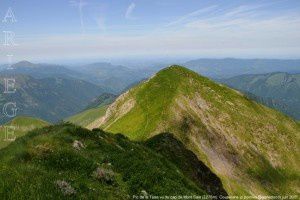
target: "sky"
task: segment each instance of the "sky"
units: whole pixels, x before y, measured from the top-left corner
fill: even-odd
[[[178,0],[53,0],[49,1],[33,0],[0,0],[0,26],[1,32],[0,62],[5,62],[9,59],[7,55],[12,55],[14,61],[24,60],[37,61],[93,59],[173,57],[178,58],[190,57],[197,58],[221,58],[225,57],[248,58],[300,58],[300,0],[294,0]],[[13,32],[15,45],[11,46],[4,46],[7,31]],[[17,22],[12,23],[10,17],[4,22],[10,8]]]

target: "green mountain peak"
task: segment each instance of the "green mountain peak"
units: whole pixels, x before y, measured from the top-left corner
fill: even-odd
[[[203,77],[192,71],[180,66],[171,66],[162,70],[148,80],[138,85],[117,98],[115,102],[108,107],[105,115],[98,120],[100,128],[113,133],[123,133],[130,138],[136,140],[145,140],[163,132],[170,132],[188,148],[196,154],[198,158],[220,177],[227,192],[232,195],[243,194],[277,194],[294,192],[300,187],[291,174],[299,174],[300,126],[293,120],[280,113],[250,100],[240,93],[225,86],[214,82],[207,78]]]

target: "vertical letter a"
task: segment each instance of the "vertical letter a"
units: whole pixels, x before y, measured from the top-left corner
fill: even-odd
[[[11,22],[12,23],[17,22],[16,18],[15,17],[12,9],[10,8],[9,8],[6,13],[5,18],[4,16],[3,22],[5,23],[9,22],[9,18]]]

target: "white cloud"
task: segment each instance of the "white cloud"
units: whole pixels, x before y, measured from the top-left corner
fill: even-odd
[[[128,7],[125,14],[125,18],[128,19],[134,19],[134,17],[132,15],[133,12],[136,7],[136,4],[135,3],[131,3]]]
[[[257,5],[241,5],[230,10],[224,14],[224,16],[229,17],[241,17],[247,15],[249,16],[250,15],[253,13],[255,13],[259,10],[269,5],[270,4],[259,4]]]
[[[268,8],[269,4],[259,4],[257,5],[243,5],[229,9],[210,15],[197,15],[201,13],[207,14],[212,8],[203,9],[198,12],[193,12],[180,18],[176,23],[172,22],[174,26],[172,30],[177,33],[177,37],[184,37],[189,38],[189,41],[193,40],[194,44],[198,44],[198,49],[209,48],[209,49],[213,48],[218,49],[223,48],[233,49],[231,48],[248,50],[255,49],[279,49],[296,48],[300,48],[300,14],[295,10],[288,10],[285,12],[277,13],[273,10]],[[295,55],[295,52],[289,52],[294,55]],[[192,49],[193,44],[190,44]]]
[[[81,28],[83,33],[85,32],[85,25],[83,17],[83,10],[84,6],[88,5],[86,4],[88,3],[83,0],[72,0],[68,2],[71,4],[69,5],[73,6],[78,7],[78,13],[79,15]]]
[[[218,6],[214,5],[212,6],[211,6],[197,10],[193,12],[187,14],[174,21],[173,21],[168,24],[167,23],[167,27],[176,25],[187,22],[187,21],[192,20],[197,17],[201,16],[201,15],[212,11],[216,9],[217,7]]]

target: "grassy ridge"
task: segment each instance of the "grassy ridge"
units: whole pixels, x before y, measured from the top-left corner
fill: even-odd
[[[252,101],[236,91],[214,82],[207,78],[203,77],[192,71],[179,66],[172,66],[157,73],[154,77],[130,90],[126,95],[118,99],[112,106],[101,127],[114,133],[122,132],[132,139],[137,140],[144,140],[161,132],[169,132],[173,134],[179,139],[222,179],[223,184],[229,194],[284,194],[293,193],[300,188],[299,178],[300,136],[300,127],[298,123],[282,114]],[[124,113],[124,107],[134,104],[128,112]]]
[[[195,183],[185,176],[183,172],[175,165],[167,160],[161,155],[142,144],[136,143],[130,141],[122,135],[112,135],[99,130],[90,131],[70,124],[62,124],[33,131],[25,136],[18,139],[6,148],[0,151],[0,197],[6,199],[76,199],[127,199],[134,195],[139,195],[143,193],[155,195],[198,195],[207,194],[204,190],[199,188]],[[73,147],[76,140],[83,145],[79,148]],[[63,183],[69,186],[60,188],[57,183]],[[103,171],[95,177],[95,173],[99,169]]]

